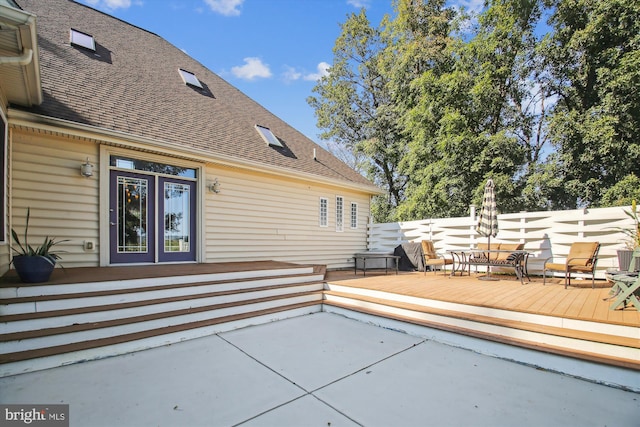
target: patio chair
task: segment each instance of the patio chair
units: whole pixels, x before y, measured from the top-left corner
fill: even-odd
[[[640,301],[639,297],[640,293],[640,277],[636,277],[623,275],[614,276],[614,286],[618,289],[617,294],[613,296],[614,300],[610,307],[610,310],[615,310],[621,306],[623,310],[628,304],[632,304],[640,312]]]
[[[453,258],[448,258],[443,255],[436,252],[432,241],[428,240],[421,240],[423,254],[425,262],[425,276],[426,274],[426,266],[434,266],[434,274],[436,273],[435,266],[442,266],[443,274],[446,275],[446,271],[445,266],[448,265],[453,264]]]
[[[640,257],[640,248],[635,248],[632,254],[631,260],[627,270],[615,271],[610,273],[613,284],[609,292],[609,297],[603,299],[606,301],[614,300],[610,308],[611,310],[615,310],[621,305],[625,308],[628,303],[632,303],[640,312],[640,303],[638,300],[638,294],[640,294],[640,283],[638,278],[640,275],[635,269],[636,263],[636,259]]]
[[[571,275],[573,273],[590,274],[592,279],[592,288],[595,288],[595,272],[598,252],[600,247],[599,242],[574,242],[571,246],[565,262],[563,263],[557,263],[549,262],[553,257],[548,258],[544,261],[543,276],[543,285],[546,284],[546,271],[555,271],[564,272],[565,278],[565,289],[570,285]]]

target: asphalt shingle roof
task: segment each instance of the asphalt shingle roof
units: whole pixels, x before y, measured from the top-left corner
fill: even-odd
[[[189,150],[199,150],[213,155],[228,156],[260,164],[347,182],[353,185],[374,187],[368,180],[185,53],[157,35],[84,5],[68,0],[18,0],[20,7],[36,16],[44,102],[29,111],[52,117],[160,141]],[[96,43],[96,52],[69,45],[70,28],[92,35]],[[268,127],[284,143],[284,148],[269,147],[254,128],[255,123]],[[204,86],[203,90],[186,85],[180,76],[179,68],[194,73]],[[318,162],[313,159],[314,147],[317,151]]]

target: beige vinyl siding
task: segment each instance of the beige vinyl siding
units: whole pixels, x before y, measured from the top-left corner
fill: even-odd
[[[206,172],[208,181],[217,177],[220,183],[220,193],[206,192],[205,238],[206,262],[261,260],[277,260],[304,263],[326,264],[330,268],[352,267],[352,254],[366,249],[366,225],[369,200],[368,194],[346,191],[342,188],[285,179],[231,168],[209,167]],[[336,194],[344,197],[345,205],[350,206],[351,201],[359,203],[360,211],[358,229],[345,228],[343,232],[335,232],[335,206]],[[319,202],[322,197],[328,199],[328,227],[320,227],[319,222]]]
[[[11,256],[10,242],[11,236],[9,231],[7,234],[7,242],[0,245],[0,275],[1,275],[8,271],[10,266]]]
[[[198,260],[202,262],[221,262],[263,260],[275,260],[326,265],[330,268],[345,268],[353,266],[352,255],[366,249],[369,194],[364,191],[348,190],[336,185],[321,184],[238,168],[208,164],[203,177],[198,212],[202,250]],[[10,144],[11,167],[10,226],[23,231],[27,207],[31,207],[31,242],[40,244],[46,236],[70,240],[59,246],[62,251],[62,265],[66,268],[100,265],[100,251],[109,251],[108,242],[100,242],[100,192],[108,191],[108,182],[100,183],[100,146],[92,140],[75,137],[64,137],[22,128],[13,128]],[[344,197],[344,232],[336,232],[335,222],[336,196]],[[319,227],[319,201],[323,196],[328,202],[328,227]],[[351,202],[358,203],[358,229],[348,226]],[[94,174],[90,179],[80,176],[80,166],[88,158],[94,166]],[[217,178],[220,184],[220,194],[209,191],[206,186]],[[84,241],[94,241],[96,250],[84,251]],[[157,156],[148,155],[157,160]]]
[[[5,203],[4,216],[4,222],[6,225],[6,230],[0,230],[1,233],[4,233],[4,241],[0,243],[0,276],[9,270],[11,258],[11,235],[9,227],[9,201],[10,181],[7,174],[5,175],[4,186],[4,194],[6,197],[0,201],[1,203]],[[6,157],[6,173],[8,174],[10,161],[9,140],[11,132],[9,130],[6,118],[7,114],[6,107],[6,103],[3,96],[0,96],[1,102],[1,115],[0,120],[5,121],[6,135]],[[4,169],[0,173],[5,173]],[[0,199],[2,196],[0,193]]]
[[[98,145],[88,141],[58,137],[36,132],[13,129],[10,146],[11,154],[11,207],[10,224],[19,234],[23,234],[24,230],[27,208],[31,208],[31,217],[29,239],[32,244],[41,244],[46,236],[70,240],[57,246],[63,252],[61,262],[64,267],[98,266],[99,241],[98,224],[99,177]],[[85,162],[88,156],[94,167],[94,175],[90,179],[80,176],[80,165]],[[92,240],[96,246],[95,250],[85,252],[83,243],[87,240]]]

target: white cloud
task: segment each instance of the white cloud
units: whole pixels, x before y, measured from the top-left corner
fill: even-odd
[[[282,75],[284,80],[288,82],[296,81],[301,79],[307,81],[316,81],[325,76],[328,75],[328,70],[331,65],[325,62],[320,62],[317,66],[317,72],[313,73],[304,73],[293,67],[289,66],[285,66],[285,70]]]
[[[354,7],[359,9],[363,8],[367,8],[370,6],[371,0],[347,0],[347,4]]]
[[[263,63],[259,58],[253,57],[244,58],[245,65],[232,67],[231,71],[234,76],[241,79],[248,80],[254,80],[258,78],[268,78],[272,76],[271,72],[268,65]]]
[[[121,8],[125,9],[131,7],[132,3],[131,0],[85,0],[86,3],[94,7],[99,8],[104,8],[109,10],[113,10]],[[141,2],[138,2],[139,5]]]
[[[311,81],[316,81],[323,77],[328,75],[329,74],[328,69],[330,68],[330,64],[326,62],[320,62],[317,66],[317,72],[315,73],[311,73],[304,76],[304,80]]]
[[[290,81],[294,81],[298,80],[302,77],[302,73],[298,71],[293,67],[287,66],[285,66],[285,71],[283,74],[285,81],[289,82]]]
[[[209,6],[212,11],[220,14],[226,16],[236,16],[240,15],[240,7],[245,0],[204,0],[207,5]]]
[[[463,9],[468,16],[468,19],[460,23],[460,27],[459,30],[460,34],[470,34],[478,23],[478,17],[484,8],[484,0],[455,0],[447,4],[457,10]]]

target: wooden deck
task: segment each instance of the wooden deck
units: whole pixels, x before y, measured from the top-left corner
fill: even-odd
[[[640,312],[632,307],[621,310],[609,310],[611,301],[604,300],[609,296],[610,284],[605,281],[596,281],[596,289],[591,289],[591,280],[572,280],[572,285],[565,290],[562,279],[554,279],[543,287],[542,278],[534,277],[523,285],[513,276],[501,276],[499,281],[480,281],[477,275],[451,277],[440,274],[416,272],[400,272],[397,276],[392,272],[368,271],[365,278],[360,270],[357,275],[351,270],[327,272],[326,278],[328,282],[356,287],[389,292],[405,295],[490,308],[495,308],[525,313],[546,315],[570,319],[586,320],[615,325],[640,326]]]
[[[112,301],[103,307],[93,300],[91,307],[77,307],[75,311],[123,312],[123,304],[143,305],[186,304],[191,307],[195,297],[207,299],[203,310],[227,309],[230,303],[212,303],[208,299],[238,294],[238,302],[233,302],[234,309],[243,310],[248,297],[241,296],[246,292],[280,292],[281,287],[292,288],[293,297],[301,298],[297,285],[272,283],[252,285],[251,289],[237,288],[223,280],[224,289],[217,291],[218,282],[202,279],[216,273],[245,273],[269,271],[270,275],[292,274],[302,287],[312,283],[315,288],[304,293],[314,297],[304,304],[351,310],[492,341],[613,365],[640,371],[640,339],[636,332],[640,324],[640,312],[632,307],[621,310],[610,310],[611,301],[607,301],[611,284],[604,281],[596,281],[596,288],[592,289],[590,280],[572,282],[573,286],[565,289],[561,280],[553,279],[543,286],[541,277],[522,284],[514,276],[500,275],[498,281],[481,281],[477,275],[451,277],[441,274],[415,272],[385,273],[384,270],[368,270],[366,276],[353,270],[329,271],[323,266],[303,266],[296,264],[270,261],[142,266],[93,267],[56,270],[51,280],[43,288],[54,295],[39,295],[39,290],[20,284],[13,271],[0,278],[0,289],[16,293],[16,297],[8,297],[3,303],[35,303],[40,305],[59,300],[70,303],[77,299],[111,297],[116,294],[153,291],[161,294],[148,301],[132,297],[132,302]],[[169,278],[174,276],[176,283],[150,281],[138,289],[119,288],[120,280]],[[146,321],[145,314],[133,316],[127,311],[125,319],[115,318],[114,323]],[[156,317],[172,317],[177,309],[172,308],[151,313]],[[247,316],[261,316],[273,309],[255,308]],[[183,287],[206,286],[208,291],[184,291]],[[102,324],[86,321],[83,327],[100,330]],[[270,298],[268,304],[288,305],[278,302],[287,295]],[[200,326],[198,322],[185,322],[184,331]],[[36,312],[33,317],[58,315],[55,310],[47,313]],[[150,333],[163,335],[166,328],[155,328]],[[300,267],[313,273],[284,273],[291,270],[298,271]],[[207,322],[219,321],[214,313]],[[99,282],[113,282],[113,289]],[[30,296],[21,296],[19,289],[23,289]],[[306,278],[308,274],[314,275],[313,283]],[[578,340],[582,343],[582,350],[575,345]],[[57,292],[58,284],[67,289]],[[264,299],[249,301],[263,304]],[[551,337],[554,344],[550,344],[546,337]],[[189,308],[186,316],[194,315]],[[64,328],[76,328],[75,323]],[[21,314],[7,317],[28,316]],[[192,279],[185,276],[198,275]]]
[[[353,270],[326,271],[325,280],[334,283],[347,283],[351,286],[443,301],[528,313],[622,325],[640,326],[640,312],[632,307],[621,310],[609,310],[610,301],[606,301],[611,285],[604,281],[596,281],[596,289],[592,289],[590,280],[574,280],[571,287],[564,289],[561,279],[554,279],[544,287],[541,278],[533,277],[532,281],[523,285],[514,276],[502,275],[499,281],[481,281],[476,275],[451,277],[440,274],[413,272],[400,272],[397,276],[391,271],[368,270],[365,278],[360,270],[355,275]],[[69,269],[56,269],[49,284],[92,282],[214,273],[234,271],[244,271],[268,268],[289,268],[297,264],[270,261],[223,263],[157,265],[149,266],[90,267]],[[19,281],[13,270],[0,278],[0,287],[17,286]],[[324,266],[314,266],[317,271],[324,271]]]
[[[299,266],[299,264],[271,261],[255,261],[249,262],[203,263],[141,265],[102,267],[56,268],[50,279],[49,284],[64,284],[90,282],[96,282],[177,276],[187,276],[192,275],[221,273],[267,269],[287,268]],[[15,270],[11,270],[0,278],[0,287],[29,286],[21,284]],[[325,266],[313,266],[323,271]]]

